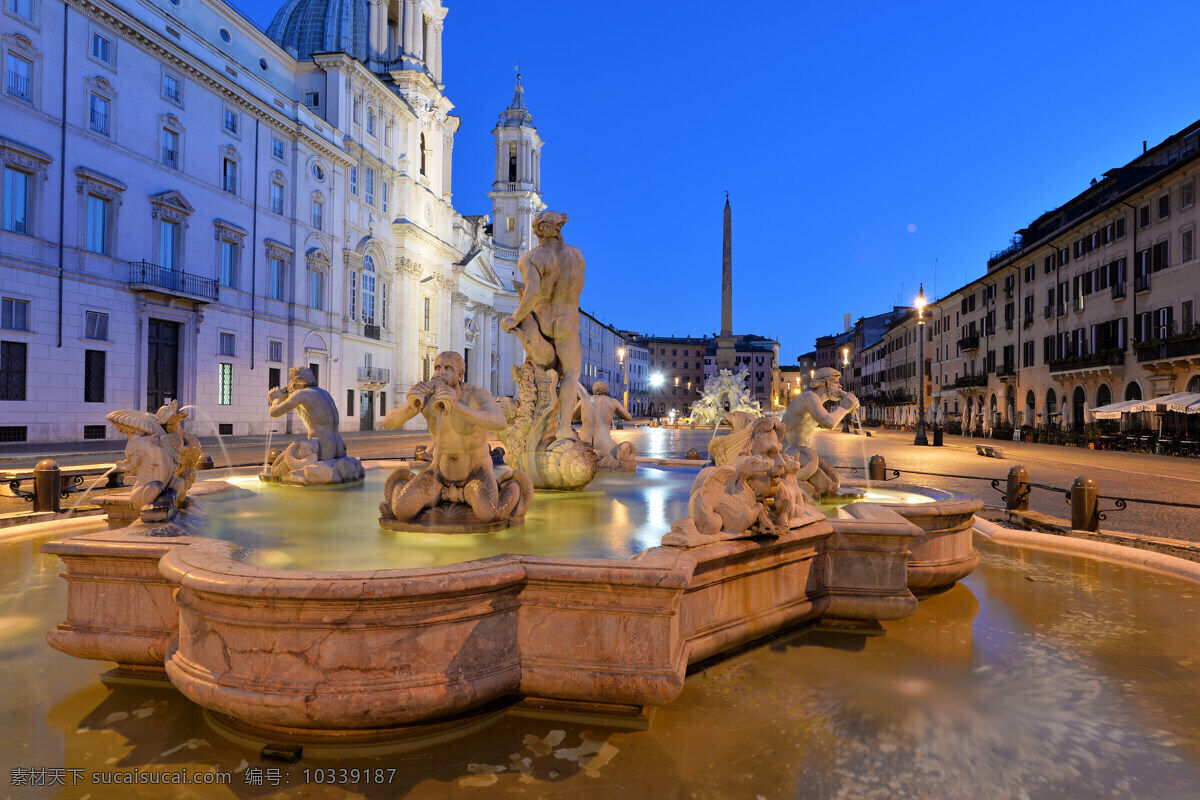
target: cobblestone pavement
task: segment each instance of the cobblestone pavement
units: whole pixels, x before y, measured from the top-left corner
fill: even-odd
[[[1005,459],[977,456],[974,445],[986,440],[947,435],[943,448],[913,446],[913,433],[873,429],[871,437],[844,434],[839,431],[819,431],[816,444],[819,454],[836,465],[863,467],[872,455],[883,455],[889,467],[905,471],[900,480],[936,488],[957,490],[977,496],[990,506],[1002,506],[1001,493],[991,488],[990,479],[999,479],[1002,489],[1009,469],[1018,463],[1026,467],[1032,482],[1068,489],[1076,476],[1085,475],[1097,479],[1102,496],[1159,500],[1200,505],[1200,460],[1138,453],[1095,451],[1077,448],[1017,442],[990,442],[1004,447]],[[1200,510],[1132,503],[1123,511],[1110,511],[1101,528],[1200,543]],[[63,466],[114,462],[123,455],[113,447],[124,443],[113,441],[106,443],[62,443],[24,446],[26,453],[10,448],[0,449],[0,466],[10,468],[32,467],[42,456],[51,455]],[[680,458],[693,446],[707,458],[707,444],[713,431],[628,427],[612,432],[616,441],[633,440],[640,456]],[[377,431],[345,434],[349,453],[360,458],[383,458],[411,454],[412,448],[428,440],[424,432]],[[267,448],[266,437],[237,437],[223,450],[212,440],[204,439],[205,451],[213,455],[217,466],[261,463]],[[1030,509],[1059,518],[1069,518],[1069,508],[1062,494],[1034,488],[1030,501]],[[0,514],[29,507],[17,498],[0,496]],[[271,447],[283,447],[298,436],[274,436]],[[1113,500],[1101,500],[1101,509],[1114,508]],[[942,475],[911,475],[908,470]]]

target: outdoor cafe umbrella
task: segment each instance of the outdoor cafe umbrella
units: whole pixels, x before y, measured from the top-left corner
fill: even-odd
[[[1190,392],[1180,392],[1174,394],[1142,401],[1136,402],[1129,412],[1156,411],[1171,411],[1187,413],[1200,413],[1200,407],[1195,411],[1187,410],[1200,401],[1200,393]]]
[[[1096,420],[1107,420],[1120,419],[1124,413],[1133,413],[1135,407],[1143,401],[1137,400],[1126,400],[1090,409],[1091,416]]]

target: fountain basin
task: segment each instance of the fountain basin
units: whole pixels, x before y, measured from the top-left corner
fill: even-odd
[[[681,691],[688,666],[782,629],[812,620],[833,619],[863,624],[906,617],[918,604],[907,584],[909,549],[922,530],[889,507],[859,502],[832,521],[812,509],[804,525],[783,536],[714,543],[691,549],[652,547],[630,558],[584,558],[508,555],[420,569],[309,571],[254,565],[249,549],[194,535],[207,503],[202,500],[168,526],[136,526],[49,543],[44,551],[60,555],[67,566],[68,618],[47,637],[53,646],[72,655],[162,671],[189,700],[248,725],[270,730],[352,734],[435,720],[513,696],[636,708],[670,703]]]

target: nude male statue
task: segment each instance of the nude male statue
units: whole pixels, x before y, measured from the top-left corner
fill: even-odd
[[[330,394],[319,386],[309,367],[292,367],[289,371],[289,384],[285,387],[276,387],[268,391],[270,417],[282,417],[294,409],[306,429],[309,438],[315,444],[318,461],[327,461],[346,457],[346,447],[338,429],[339,421],[338,410]]]
[[[386,492],[392,516],[402,522],[411,520],[427,509],[446,503],[458,502],[468,504],[480,522],[490,522],[508,518],[522,499],[522,488],[519,480],[507,480],[501,489],[494,474],[487,432],[506,428],[504,413],[493,397],[481,388],[464,382],[466,363],[458,353],[446,351],[436,357],[433,380],[416,383],[408,392],[406,404],[389,412],[381,423],[385,429],[397,429],[420,412],[426,420],[433,441],[430,466],[395,490],[389,485]]]
[[[501,328],[516,335],[535,364],[545,369],[554,369],[559,373],[560,381],[557,396],[559,407],[558,426],[555,435],[558,439],[575,438],[571,423],[578,394],[582,355],[579,333],[579,301],[584,282],[585,263],[580,250],[563,242],[561,229],[568,219],[567,215],[546,210],[535,217],[532,226],[540,244],[520,257],[518,265],[524,284],[520,291],[520,302],[512,315],[501,320]]]
[[[594,449],[605,455],[610,455],[616,445],[609,432],[613,416],[632,422],[632,418],[620,400],[610,396],[607,382],[600,380],[593,384],[591,403],[591,414],[581,414],[583,421],[581,437],[584,442],[592,445]]]
[[[786,430],[784,438],[784,453],[797,459],[802,464],[796,479],[806,482],[821,496],[836,492],[840,484],[840,479],[833,467],[819,458],[812,446],[812,437],[818,426],[830,430],[840,423],[844,416],[859,407],[859,402],[853,393],[843,392],[840,386],[841,373],[833,368],[826,367],[816,370],[810,382],[810,388],[791,401],[781,418]],[[830,400],[839,400],[838,406],[831,411],[825,410],[824,403]]]

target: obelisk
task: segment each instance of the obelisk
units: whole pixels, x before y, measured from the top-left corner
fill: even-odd
[[[724,208],[722,286],[722,300],[721,331],[717,338],[717,368],[733,370],[736,361],[735,350],[735,338],[732,332],[732,252],[731,229],[731,207],[726,191],[726,202]]]

